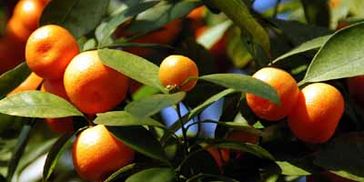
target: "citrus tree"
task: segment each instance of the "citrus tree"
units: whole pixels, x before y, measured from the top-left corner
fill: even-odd
[[[159,182],[182,181],[348,181],[364,181],[364,45],[363,0],[290,0],[286,1],[234,0],[26,0],[1,2],[0,74],[0,181],[154,181]],[[262,3],[269,4],[264,10],[258,5]]]

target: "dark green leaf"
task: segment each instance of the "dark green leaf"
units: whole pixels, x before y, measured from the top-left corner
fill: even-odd
[[[327,28],[315,26],[311,24],[305,24],[295,21],[289,21],[283,20],[271,19],[270,21],[281,30],[282,30],[284,34],[290,41],[295,46],[297,46],[305,42],[321,36],[327,35],[331,33]]]
[[[97,117],[94,121],[94,123],[99,124],[110,126],[142,126],[140,125],[149,126],[155,126],[164,128],[164,125],[150,118],[138,118],[129,113],[125,111],[111,111],[113,112],[109,112],[98,114]]]
[[[198,174],[194,176],[193,176],[185,181],[187,182],[191,182],[202,181],[206,181],[207,179],[210,180],[218,181],[229,182],[238,182],[240,181],[231,178],[219,175],[205,174]]]
[[[276,161],[277,165],[281,168],[283,176],[284,175],[300,176],[304,176],[312,174],[311,173],[303,169],[288,162],[284,161]]]
[[[330,37],[330,35],[325,36],[319,37],[303,43],[297,47],[286,53],[277,58],[273,61],[273,64],[288,57],[311,50],[315,49],[319,49]]]
[[[142,182],[147,180],[149,182],[174,182],[176,179],[176,175],[173,169],[167,168],[149,168],[151,169],[147,169],[134,174],[127,179],[126,182]]]
[[[64,152],[66,148],[67,145],[66,144],[70,142],[70,140],[73,135],[74,134],[66,134],[64,135],[58,139],[49,152],[46,159],[43,169],[43,181],[48,181],[49,178],[53,172],[56,165],[59,159]]]
[[[30,73],[31,72],[26,63],[24,62],[23,62],[15,68],[11,70],[8,71],[0,76],[0,99],[5,97],[9,92],[16,88],[19,84],[23,82]]]
[[[206,75],[199,78],[219,85],[220,85],[225,87],[234,89],[238,91],[248,92],[267,99],[273,102],[274,103],[279,104],[280,102],[279,98],[276,91],[269,85],[261,81],[250,76],[243,75],[239,74],[214,74],[210,75]]]
[[[123,167],[112,174],[105,180],[103,181],[105,182],[109,182],[116,181],[113,179],[115,179],[127,172],[130,171],[136,167],[136,164],[134,163],[130,164],[129,164]]]
[[[97,39],[99,42],[99,47],[107,46],[106,45],[107,40],[108,40],[119,25],[129,20],[134,16],[150,8],[158,3],[158,1],[149,1],[147,2],[143,2],[127,8],[114,17],[108,22],[101,27],[96,30],[96,35]]]
[[[7,181],[12,181],[13,176],[18,166],[20,159],[22,156],[24,152],[26,146],[30,138],[31,131],[34,125],[34,123],[33,121],[28,124],[24,125],[20,133],[19,138],[17,142],[16,147],[12,155],[8,168]]]
[[[363,50],[364,42],[364,23],[360,23],[338,32],[333,35],[321,48],[314,58],[307,71],[304,80],[301,82],[317,82],[355,76],[360,75],[364,75],[364,54]]]
[[[240,0],[227,0],[223,1],[219,0],[209,0],[211,1],[209,2],[222,11],[245,32],[249,34],[253,37],[253,41],[259,45],[260,45],[260,47],[264,49],[266,53],[270,50],[270,44],[269,37],[266,31],[250,13],[248,7]]]
[[[98,51],[100,57],[104,64],[114,69],[135,80],[149,86],[161,89],[164,89],[161,85],[158,76],[159,67],[155,65],[147,60],[133,54],[118,50],[103,49]]]
[[[226,50],[227,56],[229,56],[229,57],[235,66],[235,67],[239,68],[243,68],[245,66],[252,60],[252,56],[250,54],[241,38],[236,38],[241,36],[240,29],[239,29],[236,27],[232,28],[231,28],[227,35],[228,39],[228,42]]]
[[[364,179],[364,133],[350,133],[337,138],[330,142],[327,146],[323,148],[318,152],[316,154],[316,158],[314,161],[315,164],[328,170],[333,171],[341,172],[341,175],[345,174],[346,177],[352,176],[358,178]]]
[[[213,155],[207,150],[201,149],[203,148],[198,148],[198,149],[189,153],[180,164],[180,170],[182,175],[188,177],[189,177],[195,174],[203,173],[214,174],[218,174],[220,173],[218,164],[216,162]]]
[[[169,106],[175,105],[176,104],[183,100],[185,96],[185,92],[178,92],[180,93],[170,94],[159,94],[151,96],[142,100],[136,101],[134,101],[128,104],[125,108],[126,111],[140,118],[148,117],[153,115],[157,113],[161,110]]]
[[[35,142],[33,141],[28,144],[26,148],[26,150],[22,158],[19,162],[17,169],[17,174],[21,173],[23,170],[36,160],[38,159],[48,152],[54,143],[56,142],[57,138],[53,138],[48,140],[40,142]],[[30,151],[32,152],[27,152]]]
[[[127,145],[138,152],[145,155],[163,162],[169,164],[169,162],[163,149],[161,145],[157,139],[146,129],[144,127],[138,126],[131,126],[127,127],[108,127],[109,131],[110,131]]]
[[[248,143],[244,143],[232,141],[224,141],[224,142],[212,144],[215,146],[219,148],[224,148],[237,150],[250,153],[258,157],[270,160],[274,160],[274,157],[266,150],[258,145]]]
[[[144,12],[138,16],[137,15],[136,21],[132,23],[128,30],[129,31],[137,33],[146,33],[157,29],[162,27],[166,24],[170,22],[175,19],[183,17],[189,13],[193,9],[201,4],[201,2],[196,0],[191,0],[189,1],[161,1],[160,3]]]
[[[100,22],[102,18],[106,11],[109,4],[109,0],[51,0],[44,10],[40,21],[42,25],[51,24],[55,24],[63,26],[69,30],[74,36],[78,38],[85,34],[86,34],[93,30]]]
[[[328,1],[324,0],[310,1],[312,0],[301,0],[303,6],[305,17],[308,23],[318,25],[324,27],[328,27],[330,19],[329,15],[330,13],[329,8],[328,4],[327,6]]]
[[[79,111],[72,105],[68,102],[62,98],[49,93],[38,91],[27,91],[12,95],[1,100],[0,101],[0,113],[15,116],[27,117],[40,118],[58,118],[72,116],[83,116],[83,114]]]

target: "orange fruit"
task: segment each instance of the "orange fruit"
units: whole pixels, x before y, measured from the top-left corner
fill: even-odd
[[[222,170],[223,166],[229,161],[230,157],[230,153],[228,149],[222,149],[214,147],[210,147],[206,149],[213,158],[220,170]]]
[[[23,91],[34,90],[36,90],[39,86],[43,80],[43,79],[34,73],[32,72],[22,83],[8,94],[8,95],[12,95]]]
[[[83,112],[90,114],[98,113],[108,111],[124,100],[128,89],[128,78],[122,74],[102,64],[97,52],[98,51],[89,51],[78,54],[76,57],[74,57],[68,66],[64,74],[64,84],[66,92],[72,103],[78,107]]]
[[[20,20],[15,17],[13,17],[8,21],[5,32],[5,35],[7,38],[12,40],[14,44],[17,44],[23,47],[25,44],[29,36],[31,35],[32,31],[33,30],[28,29],[22,22],[21,24],[21,20]],[[25,50],[21,50],[22,53]]]
[[[160,65],[159,74],[159,79],[162,84],[166,87],[174,88],[178,88],[181,90],[186,91],[190,91],[196,85],[197,81],[198,80],[193,78],[197,78],[199,74],[197,65],[192,60],[187,57],[180,55],[172,55],[165,58]]]
[[[131,42],[136,43],[144,43],[163,44],[170,44],[175,40],[177,36],[181,31],[182,21],[178,19],[176,19],[167,24],[163,27],[159,29],[142,36],[131,41]],[[143,57],[147,57],[152,55],[156,52],[155,51],[149,48],[135,47],[129,47],[124,50]],[[120,37],[130,36],[130,33],[122,31],[118,31],[120,32],[115,36]],[[122,27],[120,28],[124,28],[126,27]]]
[[[60,26],[56,25],[46,25],[39,28],[32,33],[27,42],[25,52],[26,61],[29,67],[32,71],[36,73],[40,76],[47,79],[61,79],[66,68],[68,64],[74,56],[78,54],[79,50],[78,45],[74,37],[64,28]]]
[[[334,87],[330,85],[323,83],[314,83],[303,88],[299,95],[297,104],[290,114],[288,116],[288,123],[289,127],[295,136],[301,140],[310,143],[323,143],[330,139],[334,133],[340,119],[344,111],[344,100],[340,92]]]
[[[187,18],[194,20],[201,20],[203,17],[206,10],[204,6],[199,6],[201,7],[198,7],[192,10],[187,16]]]
[[[25,26],[28,30],[32,31],[36,29],[38,27],[40,18],[44,7],[44,4],[38,0],[20,0],[16,5],[13,12],[13,18],[17,19],[17,21]]]
[[[134,151],[129,148],[125,144],[115,137],[109,132],[105,126],[101,125],[98,125],[91,128],[86,129],[80,133],[73,144],[72,151],[73,163],[75,168],[77,172],[83,179],[91,181],[101,181],[108,177],[111,173],[128,164],[132,162],[134,158]]]
[[[226,138],[228,139],[226,140],[241,142],[246,143],[257,144],[259,140],[259,137],[256,135],[252,134],[242,131],[236,130],[232,130],[234,131],[229,132]]]
[[[349,92],[353,100],[358,104],[364,108],[364,75],[360,76],[359,76],[348,78],[347,80],[347,84]]]
[[[341,2],[341,0],[329,0],[329,7],[333,9],[337,8],[340,4]]]
[[[299,89],[294,78],[288,73],[280,69],[268,67],[258,70],[253,76],[253,77],[262,81],[268,84],[273,87],[276,91],[280,99],[280,105],[275,104],[268,100],[255,95],[250,93],[246,94],[247,104],[256,115],[261,118],[270,121],[276,121],[281,119],[287,116],[294,107],[296,103],[299,93]]]
[[[47,124],[51,129],[52,130],[58,133],[62,133],[71,132],[74,130],[73,125],[73,121],[71,117],[66,117],[68,118],[49,118],[45,119],[45,120]],[[48,92],[68,100],[68,97],[64,88],[63,82],[62,78],[61,80],[45,80],[42,85],[41,90],[47,92]]]
[[[7,38],[9,37],[5,37],[0,39],[0,74],[2,74],[7,71],[13,68],[17,65],[23,61],[23,55],[20,53],[22,52],[18,46],[13,44],[10,39]]]
[[[259,136],[242,131],[238,130],[233,130],[227,134],[226,139],[226,140],[238,142],[245,143],[257,144],[259,141]],[[240,151],[235,151],[236,156],[235,157],[236,159],[240,159],[244,156],[244,152]]]

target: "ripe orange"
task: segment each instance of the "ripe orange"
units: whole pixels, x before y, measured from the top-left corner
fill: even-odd
[[[341,0],[329,0],[329,7],[333,9],[337,8],[340,4],[341,2]]]
[[[198,7],[192,10],[187,16],[187,18],[195,20],[198,20],[202,19],[206,10],[207,9],[203,6],[199,6],[201,7]]]
[[[334,133],[340,119],[344,111],[344,100],[340,92],[334,87],[330,85],[323,83],[314,83],[307,86],[300,92],[296,106],[288,116],[288,123],[289,127],[295,136],[300,139],[306,142],[313,143],[323,143],[330,139]]]
[[[13,18],[12,18],[8,21],[5,32],[5,36],[9,39],[13,41],[14,44],[18,44],[22,46],[24,46],[29,36],[31,35],[32,31],[33,30],[28,29],[22,22],[21,24],[21,20],[20,20],[15,17]],[[23,50],[20,51],[23,52]]]
[[[21,62],[22,62],[23,59],[20,48],[16,45],[13,44],[12,40],[8,39],[8,37],[2,37],[4,38],[0,38],[0,74],[2,74],[7,71],[13,68]]]
[[[195,79],[199,74],[197,65],[192,60],[187,57],[180,55],[172,55],[165,58],[160,65],[159,74],[159,79],[162,84],[166,87],[174,88],[178,88],[181,90],[185,91],[189,91],[194,88],[197,82],[197,79]]]
[[[8,94],[8,95],[12,95],[23,91],[32,90],[36,90],[39,86],[43,80],[43,79],[34,73],[32,72],[22,83]]]
[[[229,132],[226,138],[228,139],[226,140],[241,142],[248,143],[257,144],[259,140],[259,137],[256,135],[252,134],[242,131],[236,130],[232,130],[234,131]]]
[[[108,177],[111,173],[128,164],[132,162],[134,158],[134,151],[132,150],[119,140],[115,137],[107,130],[105,126],[101,125],[98,125],[91,128],[89,128],[80,133],[73,145],[72,150],[73,163],[76,170],[79,175],[83,178],[90,181],[101,181]]]
[[[79,50],[78,45],[74,37],[67,30],[60,26],[56,25],[46,25],[39,28],[32,33],[27,42],[25,52],[26,61],[31,70],[38,74],[40,76],[47,79],[61,79],[65,70],[67,66],[74,56],[78,54]]]
[[[214,147],[208,147],[207,150],[211,156],[212,156],[220,170],[222,170],[222,167],[229,161],[230,157],[230,151],[227,149],[222,149]]]
[[[249,93],[246,96],[247,104],[257,116],[266,120],[271,121],[276,121],[281,119],[287,116],[294,107],[296,103],[299,93],[299,89],[293,77],[289,74],[281,69],[267,67],[261,69],[254,74],[253,77],[262,81],[268,84],[274,88],[277,92],[280,99],[280,105],[275,104],[266,99],[259,97]]]
[[[144,43],[163,44],[170,44],[175,40],[177,36],[181,31],[182,21],[178,19],[167,24],[163,27],[155,31],[149,33],[136,39],[132,40],[133,43]],[[135,47],[129,47],[124,50],[143,57],[147,57],[152,55],[156,52],[155,51],[149,48]],[[126,36],[130,36],[130,33],[122,31],[119,31],[116,36],[119,37]]]
[[[38,27],[40,18],[44,7],[44,4],[38,0],[20,0],[16,5],[13,12],[13,18],[17,19],[17,21],[25,26],[28,30],[32,31],[36,29]]]
[[[230,132],[229,132],[226,137],[227,140],[232,141],[246,143],[257,144],[259,140],[259,137],[256,135],[246,132],[238,130],[234,130]],[[235,157],[236,159],[240,159],[244,156],[244,152],[239,151],[235,151],[236,155]]]
[[[64,74],[64,84],[66,92],[72,103],[76,105],[81,111],[90,114],[98,113],[108,111],[124,100],[128,89],[128,78],[122,74],[108,67],[103,65],[98,55],[97,51],[88,51],[79,54],[75,57],[72,60],[68,66]]]
[[[73,125],[73,121],[71,117],[66,117],[68,118],[49,118],[45,119],[45,120],[47,124],[51,129],[52,130],[58,133],[62,133],[71,132],[74,130]],[[62,78],[61,80],[45,80],[42,85],[41,90],[47,92],[48,92],[68,100],[68,97],[64,88],[63,82]]]
[[[349,92],[354,101],[358,104],[364,108],[364,75],[360,76],[358,76],[350,78],[347,79],[347,84]]]

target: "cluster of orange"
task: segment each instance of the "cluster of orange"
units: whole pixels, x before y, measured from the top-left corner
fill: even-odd
[[[27,40],[30,35],[38,26],[41,14],[44,8],[48,2],[48,0],[20,0],[16,5],[13,11],[13,14],[7,23],[5,32],[4,36],[0,38],[0,74],[14,67],[18,64],[23,61],[24,57],[24,50],[25,44]]]
[[[96,50],[92,51],[80,52],[76,39],[63,27],[56,25],[45,25],[35,30],[29,37],[26,43],[25,50],[26,63],[33,72],[27,79],[29,84],[36,74],[44,81],[40,90],[54,94],[73,103],[80,111],[89,115],[108,111],[112,109],[124,100],[128,89],[128,78],[122,74],[104,65],[100,59]],[[88,180],[96,181],[106,178],[109,174],[132,161],[135,153],[119,140],[109,133],[105,126],[99,125],[85,130],[77,137],[72,150],[74,166],[81,177]],[[191,90],[196,84],[198,75],[198,69],[195,63],[190,59],[184,56],[178,55],[173,55],[166,58],[160,66],[159,77],[162,84],[167,87],[172,87],[175,89],[187,91]],[[47,123],[55,130],[59,132],[68,132],[73,130],[73,123],[72,118],[58,118],[56,119],[47,119]],[[106,165],[102,165],[111,156],[120,156]],[[97,150],[97,156],[90,156],[84,154],[93,153]]]
[[[248,105],[257,116],[268,121],[278,121],[288,116],[288,125],[295,136],[305,142],[314,143],[323,143],[330,139],[333,135],[344,110],[344,100],[340,92],[334,87],[325,83],[313,83],[308,85],[300,91],[293,77],[288,73],[279,69],[266,67],[256,72],[253,77],[265,82],[275,89],[280,99],[280,105],[275,104],[268,100],[251,94],[247,94],[246,97]]]
[[[94,114],[111,110],[125,98],[128,85],[128,78],[122,74],[110,68],[103,65],[98,55],[97,51],[89,51],[80,53],[76,39],[63,27],[56,25],[46,25],[37,29],[31,34],[26,43],[25,52],[26,62],[32,71],[44,79],[41,90],[51,93],[70,101],[81,111],[87,114]],[[109,133],[105,127],[99,126],[87,129],[80,134],[73,146],[73,160],[75,168],[81,177],[90,180],[99,180],[102,176],[118,168],[133,159],[134,152]],[[64,118],[62,119],[48,119],[48,124],[58,131],[65,132],[73,130],[72,118]],[[109,164],[103,169],[92,171],[94,169],[99,168],[101,162],[110,156],[115,156],[116,153],[119,157]],[[89,156],[85,154],[97,150],[98,156]]]

